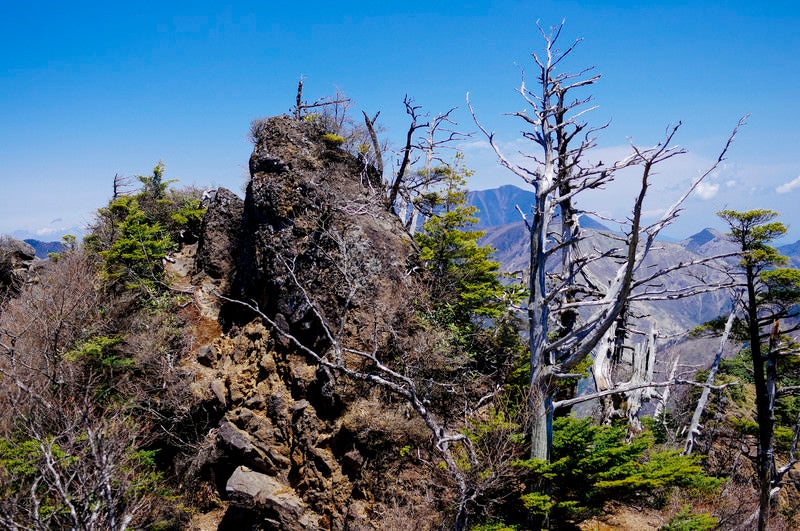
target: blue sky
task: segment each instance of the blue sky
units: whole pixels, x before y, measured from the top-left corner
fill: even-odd
[[[147,174],[159,159],[166,163],[167,175],[183,184],[218,185],[242,192],[250,148],[246,138],[250,120],[289,111],[299,76],[304,75],[308,100],[343,90],[369,114],[380,110],[386,137],[397,147],[407,124],[402,101],[406,93],[433,114],[458,106],[456,115],[464,130],[476,130],[463,105],[467,91],[481,119],[511,152],[528,148],[517,140],[521,124],[501,114],[523,109],[515,91],[522,69],[534,76],[529,54],[542,46],[534,23],[548,27],[566,19],[563,41],[583,37],[567,68],[594,66],[604,76],[591,91],[599,108],[588,117],[594,123],[612,122],[600,137],[598,158],[622,156],[629,139],[641,146],[658,142],[668,124],[684,121],[677,141],[691,153],[662,170],[648,208],[655,214],[714,157],[740,116],[751,115],[723,166],[687,203],[683,218],[669,233],[678,238],[717,224],[713,213],[723,208],[775,208],[791,228],[788,240],[800,239],[800,162],[797,157],[800,117],[800,8],[793,2],[720,1],[704,7],[700,2],[510,1],[302,2],[74,2],[5,3],[0,28],[0,234],[20,230],[57,240],[62,230],[90,222],[94,210],[107,202],[114,174]],[[469,166],[476,169],[473,190],[509,183],[523,186],[498,166],[478,135],[463,146]],[[589,199],[582,206],[621,216],[634,197],[633,183],[624,179],[605,194]]]

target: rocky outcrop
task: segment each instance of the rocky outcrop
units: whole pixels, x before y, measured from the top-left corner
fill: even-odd
[[[23,267],[24,263],[35,259],[36,257],[35,249],[29,244],[23,241],[17,240],[13,238],[4,238],[1,245],[3,252],[8,254],[14,264],[18,267]]]
[[[402,294],[409,262],[415,255],[414,243],[395,215],[386,211],[380,180],[374,169],[329,141],[324,129],[313,121],[298,121],[283,115],[267,121],[250,159],[251,180],[248,185],[242,227],[244,233],[234,292],[239,299],[254,301],[267,313],[296,333],[310,340],[324,337],[305,295],[312,292],[317,309],[332,322],[336,321],[345,300],[349,311],[367,307],[371,301],[393,304]],[[392,318],[398,308],[382,308],[382,313]]]
[[[241,224],[244,206],[244,201],[231,191],[223,188],[203,192],[203,205],[206,209],[201,226],[197,244],[184,246],[183,254],[190,258],[191,282],[196,304],[204,318],[217,321],[221,307],[219,294],[226,295],[230,293],[231,284],[236,272],[237,257],[239,253],[242,234]],[[214,353],[208,345],[198,353],[198,361],[204,365],[210,365]],[[194,252],[187,253],[187,249]]]
[[[196,270],[203,272],[213,279],[221,279],[225,281],[233,278],[235,271],[235,258],[238,254],[242,217],[244,206],[244,201],[231,191],[224,188],[220,188],[206,193],[207,197],[204,202],[207,209],[203,219],[195,262]]]
[[[220,498],[229,505],[220,528],[289,529],[368,529],[376,514],[414,502],[417,511],[443,498],[429,495],[438,488],[429,470],[409,458],[400,448],[427,448],[430,434],[422,420],[409,413],[403,402],[390,403],[384,394],[362,381],[349,380],[323,368],[297,347],[295,339],[321,356],[329,356],[332,336],[343,345],[364,350],[380,349],[392,355],[392,345],[402,342],[409,322],[411,289],[406,276],[417,255],[413,242],[394,215],[386,211],[379,176],[359,159],[340,149],[317,123],[284,116],[265,121],[250,160],[251,176],[240,217],[234,199],[219,191],[209,206],[196,261],[197,276],[221,286],[230,286],[231,298],[254,304],[295,340],[274,330],[241,304],[229,302],[220,314],[227,333],[198,351],[197,392],[221,417],[192,466],[215,483]],[[237,235],[226,230],[233,225],[241,228]]]
[[[233,504],[239,504],[262,513],[262,523],[274,528],[288,531],[314,529],[318,529],[318,522],[307,511],[306,504],[295,494],[293,490],[271,476],[251,470],[241,465],[233,472],[226,485],[226,491]]]
[[[10,237],[0,236],[0,293],[8,289],[13,292],[22,284],[30,279],[29,273],[31,263],[36,259],[35,249],[27,243]]]

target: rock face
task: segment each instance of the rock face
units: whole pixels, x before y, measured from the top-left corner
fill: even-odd
[[[379,514],[394,510],[407,514],[406,506],[415,505],[417,514],[437,488],[429,471],[402,454],[401,447],[426,447],[430,436],[423,422],[364,382],[350,381],[324,370],[294,342],[238,303],[229,303],[220,314],[228,333],[198,351],[198,393],[221,418],[192,465],[216,483],[218,495],[229,504],[220,529],[361,529]],[[395,216],[386,210],[378,174],[338,147],[318,124],[282,116],[266,121],[250,161],[251,177],[240,217],[236,201],[221,190],[210,204],[203,227],[206,241],[200,241],[196,266],[199,275],[230,288],[231,298],[254,303],[287,333],[320,356],[330,356],[331,337],[337,337],[342,345],[365,350],[400,340],[410,310],[407,271],[417,255],[414,244]],[[241,228],[237,235],[227,231],[231,224]]]
[[[416,256],[413,242],[394,215],[386,211],[380,178],[372,167],[345,152],[327,138],[324,129],[314,122],[296,120],[283,116],[270,119],[265,123],[250,160],[251,179],[248,185],[242,224],[243,238],[234,289],[234,295],[242,300],[255,301],[263,311],[306,339],[318,339],[324,336],[305,296],[313,292],[318,308],[333,323],[346,299],[350,311],[376,300],[392,305],[396,299],[398,286],[403,287],[410,259]],[[397,308],[389,308],[389,314],[395,313]]]
[[[209,196],[206,203],[207,210],[202,223],[195,264],[196,270],[205,272],[212,279],[232,279],[235,272],[235,257],[238,253],[242,217],[244,205],[244,201],[232,192],[224,188],[220,188],[212,192],[208,192]]]
[[[8,253],[15,264],[20,268],[25,261],[34,260],[36,257],[35,250],[29,243],[11,238],[7,238],[3,243],[3,250]]]
[[[10,237],[0,236],[0,293],[8,289],[15,291],[20,285],[28,280],[29,265],[36,257],[34,248],[27,243]]]
[[[233,472],[226,485],[226,492],[232,501],[250,508],[254,508],[263,513],[263,523],[272,526],[276,529],[291,530],[318,529],[317,521],[307,514],[305,503],[290,489],[273,477],[253,471],[241,465]]]
[[[218,320],[221,304],[217,294],[230,294],[231,283],[236,273],[236,258],[239,254],[239,250],[242,233],[241,226],[244,205],[244,201],[232,192],[224,188],[204,192],[203,203],[207,210],[204,216],[195,252],[191,257],[193,274],[192,282],[195,295],[195,302],[204,317],[214,321]],[[198,360],[205,365],[210,365],[210,357],[214,353],[209,350],[198,351]]]

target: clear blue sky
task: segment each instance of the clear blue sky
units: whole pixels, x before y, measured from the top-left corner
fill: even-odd
[[[0,233],[40,231],[41,239],[58,239],[60,230],[85,224],[108,199],[114,174],[147,174],[160,158],[166,163],[167,175],[183,184],[222,185],[241,193],[250,150],[246,137],[251,119],[289,111],[299,76],[305,75],[308,100],[342,90],[370,114],[380,110],[387,137],[399,145],[406,122],[402,102],[405,93],[434,114],[459,105],[458,117],[465,130],[476,129],[463,109],[467,90],[481,118],[511,149],[521,125],[501,114],[523,108],[514,92],[522,67],[533,76],[529,53],[542,45],[535,26],[537,19],[546,27],[566,19],[564,39],[584,38],[568,67],[596,66],[603,77],[592,92],[599,107],[589,118],[596,123],[612,120],[599,142],[604,157],[621,152],[629,138],[641,145],[656,143],[669,123],[684,122],[678,141],[692,153],[664,171],[649,208],[656,211],[715,154],[740,116],[750,112],[749,125],[741,132],[724,168],[687,204],[684,218],[671,233],[683,237],[715,223],[713,212],[723,208],[775,208],[792,227],[791,239],[800,239],[800,186],[785,185],[800,178],[800,163],[797,156],[800,116],[800,9],[794,1],[720,1],[706,7],[695,1],[635,2],[585,1],[265,2],[76,2],[6,2],[0,24]],[[478,172],[471,188],[480,189],[507,183],[523,185],[495,165],[486,148],[475,142],[464,146],[468,163]],[[630,182],[584,205],[620,215],[634,197]]]

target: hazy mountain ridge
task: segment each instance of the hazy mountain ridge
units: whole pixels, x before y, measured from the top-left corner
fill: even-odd
[[[529,263],[529,250],[527,229],[516,208],[517,204],[524,213],[535,198],[534,193],[511,185],[507,185],[494,189],[468,193],[468,203],[479,209],[479,227],[487,232],[482,242],[495,248],[495,257],[500,263],[503,271],[521,276]],[[638,311],[652,320],[667,334],[681,333],[720,315],[730,304],[726,290],[720,290],[685,298],[638,303]],[[658,241],[639,276],[643,277],[659,268],[668,268],[714,256],[728,255],[735,252],[735,245],[721,232],[712,228],[705,228],[679,242]],[[683,269],[670,273],[661,280],[660,284],[672,288],[724,282],[725,278],[723,274],[710,268],[695,268],[692,272]],[[580,221],[586,237],[583,247],[588,252],[595,250],[606,251],[618,245],[617,234],[585,214]],[[592,273],[601,279],[611,279],[619,266],[610,259],[593,265]],[[800,242],[779,247],[779,251],[789,256],[791,264],[800,264]]]
[[[656,322],[658,327],[668,333],[679,333],[716,317],[729,305],[727,292],[721,290],[689,298],[639,303],[640,311],[651,316]],[[692,237],[681,242],[659,242],[652,252],[639,276],[645,275],[657,268],[668,268],[681,263],[685,264],[721,251],[730,252],[733,246],[720,234],[698,246],[697,241],[706,238],[705,234],[696,238]],[[496,249],[495,257],[501,264],[502,270],[509,273],[523,272],[527,268],[529,249],[527,239],[527,230],[523,221],[496,227],[489,227],[482,242]],[[606,251],[618,245],[611,232],[586,229],[586,238],[583,249]],[[663,278],[660,284],[668,284],[670,288],[696,285],[700,281],[684,271],[676,271]],[[596,263],[591,270],[599,279],[612,279],[618,265],[610,260]],[[723,274],[710,270],[703,270],[708,283],[723,280]]]
[[[62,242],[50,241],[51,242],[42,241],[35,239],[25,239],[24,242],[30,244],[34,249],[36,254],[36,258],[43,259],[48,257],[49,253],[58,253],[63,251],[65,247]]]
[[[498,226],[514,223],[521,222],[522,218],[517,206],[527,217],[530,213],[531,207],[535,202],[535,194],[531,192],[512,185],[504,185],[499,188],[468,192],[467,197],[468,204],[478,209],[478,220],[477,227],[482,228]],[[608,228],[588,215],[580,215],[580,222],[583,227],[601,230],[609,230]]]
[[[516,208],[516,204],[525,212],[535,197],[533,193],[510,184],[494,189],[468,193],[468,202],[480,210],[478,227],[487,232],[482,242],[495,248],[495,259],[499,261],[504,272],[521,275],[527,267],[529,260],[528,232]],[[686,298],[639,303],[639,311],[655,321],[660,329],[671,334],[681,333],[718,316],[730,307],[729,294],[724,289]],[[658,240],[639,277],[644,276],[658,268],[667,268],[714,256],[728,255],[736,252],[736,246],[721,232],[713,228],[705,228],[680,241]],[[605,251],[619,245],[614,237],[619,235],[587,215],[582,215],[580,221],[586,237],[583,248],[590,252],[594,249]],[[678,270],[663,278],[661,284],[668,284],[671,288],[723,282],[726,276],[708,267],[692,271]],[[800,241],[777,247],[778,251],[788,257],[790,266],[800,267]],[[601,279],[611,279],[616,271],[616,264],[609,260],[593,265],[593,273]]]
[[[800,240],[793,243],[779,246],[778,245],[777,249],[781,254],[789,258],[789,264],[791,267],[800,268]]]

